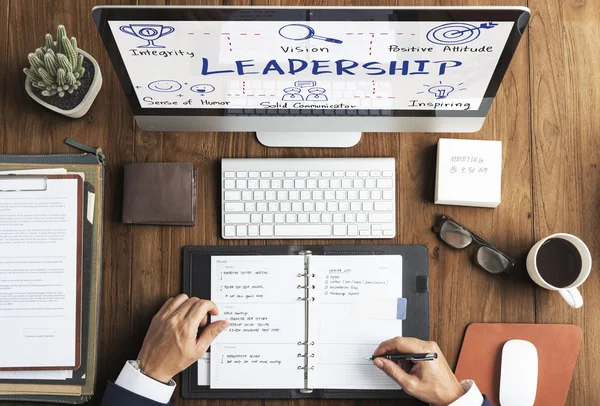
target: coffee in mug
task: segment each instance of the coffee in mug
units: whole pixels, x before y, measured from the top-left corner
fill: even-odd
[[[527,270],[533,281],[543,288],[558,291],[571,307],[577,308],[583,306],[583,300],[577,288],[586,280],[591,270],[591,255],[586,245],[578,238],[569,234],[554,234],[537,242],[530,251],[527,258]]]

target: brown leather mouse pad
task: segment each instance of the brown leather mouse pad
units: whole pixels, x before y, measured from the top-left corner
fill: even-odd
[[[519,339],[529,341],[535,345],[538,353],[538,382],[535,406],[565,405],[582,339],[582,331],[580,326],[556,324],[526,324],[474,323],[468,326],[463,342],[455,373],[459,380],[470,379],[474,380],[482,393],[486,395],[494,406],[500,406],[499,399],[499,392],[502,348],[505,343],[512,339]]]

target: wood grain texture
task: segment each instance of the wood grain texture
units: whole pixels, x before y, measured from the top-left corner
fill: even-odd
[[[472,322],[574,323],[584,327],[584,341],[567,405],[600,405],[600,389],[594,379],[600,369],[600,320],[593,312],[599,305],[600,276],[594,271],[582,289],[585,302],[583,309],[571,311],[557,294],[540,290],[528,278],[524,264],[527,252],[535,241],[554,232],[573,232],[589,245],[594,261],[600,260],[599,213],[600,190],[597,134],[600,74],[596,70],[600,53],[600,8],[597,0],[523,0],[377,1],[376,5],[528,5],[533,11],[532,23],[521,42],[482,131],[474,134],[365,134],[359,146],[348,149],[268,149],[259,144],[251,133],[147,133],[137,129],[123,92],[91,18],[91,8],[97,4],[175,5],[180,4],[273,5],[332,5],[359,6],[374,5],[372,1],[227,0],[223,1],[127,0],[97,1],[65,0],[0,0],[0,153],[49,153],[74,152],[62,142],[67,136],[93,146],[101,146],[108,157],[107,165],[102,300],[97,395],[89,404],[99,406],[106,379],[115,379],[125,360],[135,358],[152,315],[165,299],[181,292],[181,248],[186,245],[242,245],[314,243],[359,243],[363,241],[225,241],[220,238],[219,159],[230,157],[336,157],[391,156],[397,159],[398,236],[393,240],[380,240],[373,243],[426,244],[430,250],[431,302],[431,335],[440,345],[451,365],[455,365],[465,327]],[[26,96],[23,87],[27,53],[42,45],[44,35],[63,23],[79,44],[99,61],[104,79],[103,88],[87,116],[73,121],[45,110]],[[194,227],[127,226],[121,224],[122,165],[133,162],[190,162],[199,169],[198,221]],[[435,145],[440,137],[499,140],[503,142],[503,170],[502,203],[496,210],[432,205],[435,173]],[[473,250],[455,251],[442,244],[430,230],[438,214],[447,213],[516,258],[518,264],[508,278],[491,277],[472,264]],[[391,401],[253,401],[243,401],[246,406],[372,406],[397,404]],[[215,402],[182,400],[177,389],[173,403],[206,406]],[[219,401],[220,406],[238,406],[243,402]]]

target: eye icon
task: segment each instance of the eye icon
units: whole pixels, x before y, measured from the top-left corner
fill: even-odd
[[[207,84],[197,84],[190,87],[190,90],[195,93],[202,94],[210,93],[215,91],[215,87],[213,85]]]
[[[152,82],[148,84],[148,88],[153,91],[160,92],[174,92],[179,90],[183,87],[179,82],[172,80],[158,80]]]

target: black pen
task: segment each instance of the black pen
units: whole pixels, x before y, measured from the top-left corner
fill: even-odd
[[[363,358],[363,359],[372,361],[377,358],[383,358],[394,361],[431,361],[437,359],[438,356],[437,353],[416,353],[412,354],[397,354],[383,355],[377,356],[375,355],[368,357]]]

